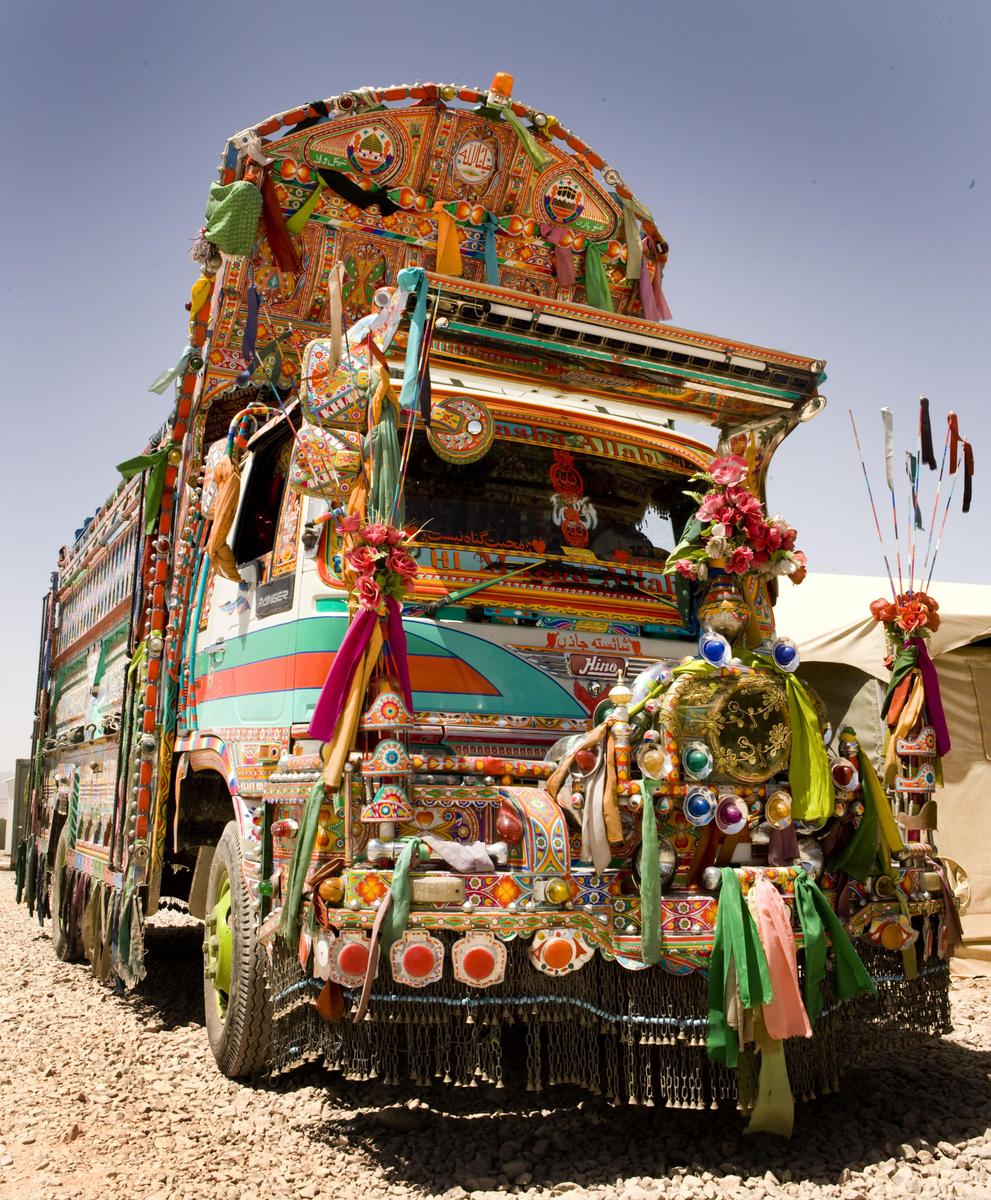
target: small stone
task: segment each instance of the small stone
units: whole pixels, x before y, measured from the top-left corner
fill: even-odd
[[[511,1182],[518,1182],[520,1178],[529,1170],[530,1163],[524,1159],[511,1159],[503,1164],[502,1170],[507,1177]]]
[[[956,1159],[960,1152],[957,1146],[946,1140],[937,1142],[937,1148],[942,1156],[949,1159]]]
[[[74,1141],[84,1133],[83,1128],[77,1123],[73,1123],[69,1130],[66,1133],[63,1138],[63,1142],[70,1143]]]

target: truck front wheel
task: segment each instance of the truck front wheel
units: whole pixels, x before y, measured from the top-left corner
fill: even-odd
[[[266,955],[257,940],[250,894],[243,875],[240,834],[234,821],[227,825],[215,851],[209,875],[204,936],[204,993],[206,1026],[211,1049],[222,1072],[230,1079],[261,1074],[267,1067],[271,1027],[271,1012],[266,983]]]

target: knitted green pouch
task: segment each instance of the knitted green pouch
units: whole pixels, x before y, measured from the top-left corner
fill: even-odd
[[[211,187],[206,213],[205,238],[225,253],[243,255],[250,253],[255,243],[257,227],[263,202],[260,190],[248,181],[238,181],[225,185],[214,183]]]

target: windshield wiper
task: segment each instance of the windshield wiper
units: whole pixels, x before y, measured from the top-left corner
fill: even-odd
[[[440,609],[450,604],[455,603],[488,588],[504,582],[537,566],[546,563],[546,559],[539,558],[527,564],[503,575],[477,583],[466,588],[449,593],[423,606],[420,615],[426,617],[434,617]]]

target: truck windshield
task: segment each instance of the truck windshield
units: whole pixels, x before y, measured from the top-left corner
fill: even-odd
[[[497,440],[485,456],[472,464],[453,464],[437,456],[419,431],[415,436],[405,485],[406,523],[421,527],[420,542],[461,547],[497,548],[566,558],[577,550],[605,561],[662,564],[696,505],[682,494],[688,485],[686,476],[633,462],[563,450],[538,444]]]

